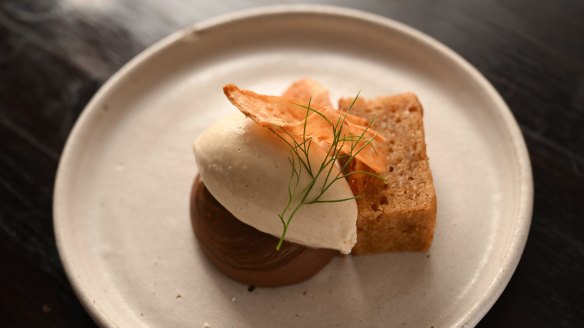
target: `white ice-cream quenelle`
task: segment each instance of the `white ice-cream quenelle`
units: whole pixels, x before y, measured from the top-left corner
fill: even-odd
[[[289,147],[280,139],[266,128],[259,126],[250,119],[239,114],[226,117],[209,127],[194,143],[194,151],[200,174],[205,185],[212,195],[239,220],[263,232],[279,237],[284,226],[278,217],[288,202],[288,188],[292,170]],[[303,205],[293,218],[286,234],[285,240],[315,248],[326,248],[338,250],[345,254],[349,254],[357,239],[356,229],[357,207],[355,200],[348,201]],[[340,179],[331,186],[321,198],[322,200],[343,199],[354,197],[350,188],[345,179]],[[309,153],[310,162],[315,171],[323,161],[326,152],[313,144]],[[310,182],[310,177],[304,172],[297,190],[301,190]],[[340,170],[335,166],[332,174],[336,175]],[[317,187],[321,184],[322,180],[317,180]]]

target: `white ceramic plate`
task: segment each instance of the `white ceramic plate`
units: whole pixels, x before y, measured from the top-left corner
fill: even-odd
[[[444,327],[475,326],[500,295],[516,267],[526,240],[532,212],[532,180],[526,147],[510,111],[492,86],[470,65],[446,47],[419,32],[394,21],[353,10],[318,6],[280,6],[230,14],[173,34],[136,57],[105,84],[84,111],[71,134],[62,157],[55,190],[55,229],[61,258],[77,294],[95,320],[104,327]],[[290,82],[305,76],[315,78],[331,89],[332,98],[355,95],[360,89],[364,97],[416,91],[425,107],[425,123],[430,161],[438,196],[438,216],[434,242],[429,253],[405,253],[335,258],[321,273],[304,283],[282,288],[247,290],[247,286],[229,280],[213,268],[199,251],[189,220],[189,191],[197,170],[191,150],[192,140],[213,121],[235,110],[223,96],[221,86],[230,82],[264,93],[279,94]]]

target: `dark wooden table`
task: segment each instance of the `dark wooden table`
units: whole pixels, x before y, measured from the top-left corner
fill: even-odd
[[[78,301],[65,276],[56,249],[51,215],[54,180],[60,154],[69,132],[84,106],[104,81],[122,65],[144,48],[173,31],[206,18],[230,11],[270,3],[266,0],[181,1],[135,0],[46,0],[42,1],[0,0],[0,327],[91,327],[95,326]],[[390,17],[419,29],[451,47],[478,68],[494,85],[510,106],[521,127],[529,148],[535,183],[535,202],[532,227],[523,257],[508,287],[478,327],[584,327],[584,0],[531,1],[515,0],[452,1],[330,1],[315,2],[349,6]]]

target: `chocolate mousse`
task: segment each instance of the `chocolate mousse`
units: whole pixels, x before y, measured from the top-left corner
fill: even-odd
[[[242,222],[235,217],[214,198],[202,182],[198,175],[192,187],[190,209],[193,228],[203,252],[218,269],[231,278],[237,281],[254,286],[273,287],[297,283],[312,277],[326,265],[338,251],[327,249],[316,249],[291,242],[285,241],[280,250],[275,250],[279,239],[269,234],[264,233]]]

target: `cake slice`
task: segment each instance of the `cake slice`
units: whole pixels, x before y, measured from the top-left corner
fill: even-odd
[[[437,207],[435,191],[426,150],[423,123],[423,109],[417,97],[411,93],[405,93],[400,95],[380,97],[370,100],[358,98],[352,108],[350,113],[370,120],[375,119],[371,127],[385,138],[389,151],[386,174],[387,178],[385,182],[377,178],[365,175],[351,175],[348,180],[354,194],[358,196],[357,243],[352,250],[352,254],[365,254],[394,251],[426,251],[430,246],[433,238]],[[339,108],[345,110],[351,106],[352,98],[339,99]],[[369,170],[366,165],[358,161],[353,161],[352,170]]]

